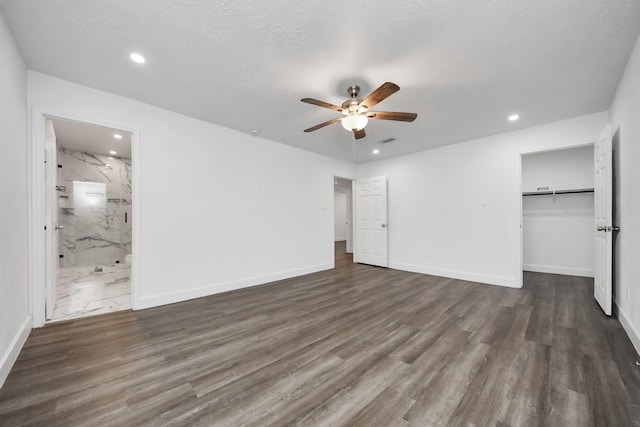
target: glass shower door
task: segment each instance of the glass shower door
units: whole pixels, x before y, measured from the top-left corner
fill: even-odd
[[[68,252],[72,259],[67,260],[70,267],[101,267],[105,265],[104,242],[105,234],[108,230],[107,211],[107,192],[105,183],[96,182],[72,181],[72,187],[73,195],[71,208],[66,212],[65,217],[68,223],[64,227],[65,244],[70,251]]]

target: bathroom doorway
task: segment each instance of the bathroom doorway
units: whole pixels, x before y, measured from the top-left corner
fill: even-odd
[[[46,272],[45,309],[47,322],[55,322],[123,310],[131,309],[132,188],[131,132],[70,120],[48,117],[45,128],[45,176]]]

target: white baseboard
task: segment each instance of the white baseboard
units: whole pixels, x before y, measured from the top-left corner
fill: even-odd
[[[183,301],[211,295],[263,284],[322,271],[334,268],[332,263],[318,265],[260,276],[256,276],[238,280],[214,284],[202,287],[183,290],[145,297],[141,297],[139,306],[134,307],[135,310],[149,308]]]
[[[593,269],[572,268],[568,267],[553,266],[545,265],[523,264],[523,270],[525,271],[545,273],[576,276],[593,278],[595,273]]]
[[[632,325],[628,320],[626,316],[619,308],[614,301],[614,306],[618,319],[623,327],[623,328],[629,337],[635,349],[637,354],[640,355],[640,334]]]
[[[402,263],[390,261],[388,267],[400,270],[444,277],[487,284],[495,285],[514,288],[520,288],[521,286],[516,278],[503,276],[488,275],[452,270],[438,268],[427,266]]]
[[[8,376],[14,364],[28,337],[31,330],[31,320],[30,316],[28,316],[23,322],[19,329],[14,336],[9,346],[0,359],[0,388],[2,387]]]

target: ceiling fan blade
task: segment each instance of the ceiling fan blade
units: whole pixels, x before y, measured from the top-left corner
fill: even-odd
[[[325,122],[321,123],[310,128],[304,130],[304,132],[311,132],[324,127],[340,121],[341,119],[342,118],[337,118],[335,119],[329,120]]]
[[[342,112],[343,110],[341,107],[322,101],[311,98],[304,98],[300,101],[307,103],[318,106],[333,110],[338,112]]]
[[[388,97],[400,90],[399,86],[391,82],[386,82],[379,87],[363,100],[361,104],[366,106],[370,109]]]
[[[386,120],[402,121],[406,122],[410,122],[414,121],[417,117],[417,113],[393,112],[372,112],[366,115],[369,119]]]
[[[365,137],[366,135],[364,128],[359,130],[354,129],[352,130],[354,135],[355,139],[361,139]]]

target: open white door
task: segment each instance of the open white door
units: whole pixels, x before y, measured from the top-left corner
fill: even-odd
[[[612,207],[612,170],[613,166],[612,159],[612,140],[611,129],[608,125],[594,147],[594,167],[595,171],[594,184],[595,216],[595,262],[594,297],[605,313],[610,316],[612,312],[612,255],[613,233],[615,229],[612,225],[613,216]]]
[[[59,258],[58,235],[58,223],[57,176],[58,171],[57,162],[57,153],[56,138],[52,121],[46,119],[45,138],[45,213],[45,270],[46,320],[52,319],[56,296],[56,284],[58,273]]]
[[[357,179],[355,185],[356,190],[355,205],[356,228],[355,239],[354,262],[386,267],[388,262],[387,257],[387,181],[385,176]]]

